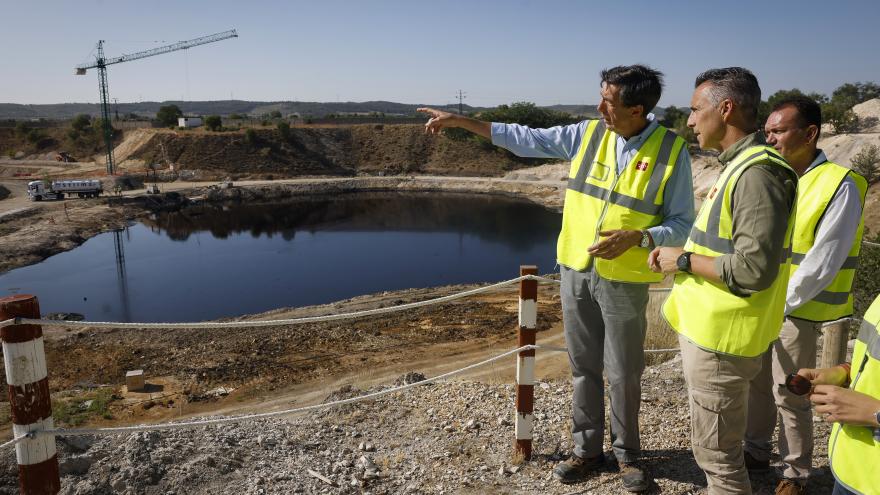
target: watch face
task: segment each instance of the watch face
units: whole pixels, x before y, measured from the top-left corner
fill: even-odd
[[[677,258],[676,263],[677,267],[680,271],[689,272],[690,270],[690,261],[688,253],[683,253]]]

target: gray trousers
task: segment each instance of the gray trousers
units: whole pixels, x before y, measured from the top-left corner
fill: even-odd
[[[571,366],[573,390],[572,412],[574,452],[578,457],[592,457],[603,453],[604,427],[604,395],[603,366],[608,378],[611,414],[610,431],[612,449],[619,462],[628,463],[636,460],[640,452],[640,441],[638,419],[641,401],[641,377],[645,367],[644,346],[647,323],[645,313],[648,300],[648,284],[615,282],[604,279],[591,269],[583,273],[561,266],[561,299],[565,337]]]
[[[783,477],[793,479],[806,480],[810,473],[813,451],[813,428],[811,404],[807,397],[791,394],[783,385],[787,374],[796,372],[802,368],[816,368],[817,338],[822,324],[794,318],[786,318],[781,330],[780,337],[763,356],[762,372],[751,382],[749,403],[750,407],[744,449],[757,460],[769,460],[771,451],[771,438],[777,423],[777,416],[781,419],[778,448],[784,464]]]

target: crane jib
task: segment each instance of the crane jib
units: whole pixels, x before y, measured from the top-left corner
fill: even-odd
[[[106,149],[106,166],[108,175],[113,175],[114,171],[113,142],[113,129],[110,121],[109,94],[107,79],[107,65],[130,61],[171,52],[231,38],[238,37],[235,29],[202,37],[131,54],[126,54],[113,58],[105,58],[103,48],[104,40],[98,40],[95,62],[90,64],[83,64],[76,67],[75,75],[85,75],[88,68],[97,68],[99,75],[99,86],[101,101],[102,128]]]

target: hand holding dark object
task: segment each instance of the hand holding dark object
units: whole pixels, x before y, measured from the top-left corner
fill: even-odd
[[[807,395],[812,389],[812,384],[809,379],[796,373],[792,373],[786,376],[785,383],[786,388],[792,393],[799,396]]]

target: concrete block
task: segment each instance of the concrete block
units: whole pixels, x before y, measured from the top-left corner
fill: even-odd
[[[144,372],[141,368],[141,370],[134,370],[126,372],[126,384],[128,392],[142,390],[145,388],[145,381]]]

